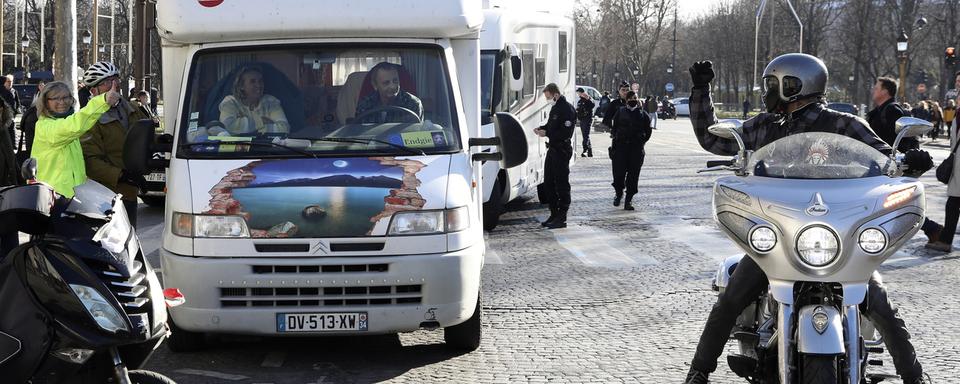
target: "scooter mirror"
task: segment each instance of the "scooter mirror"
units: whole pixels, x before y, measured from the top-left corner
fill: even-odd
[[[708,132],[716,136],[726,139],[735,139],[737,136],[742,134],[742,123],[738,120],[734,119],[720,120],[719,122],[708,127]]]
[[[902,132],[904,137],[914,137],[921,136],[931,131],[934,127],[932,123],[922,119],[913,117],[900,117],[895,123],[895,131],[899,136]]]
[[[24,180],[28,181],[36,179],[37,167],[37,160],[34,158],[29,158],[25,160],[21,167],[21,175]]]

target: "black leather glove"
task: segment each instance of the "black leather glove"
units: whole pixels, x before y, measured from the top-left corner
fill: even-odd
[[[143,175],[136,174],[125,169],[122,170],[118,181],[121,182],[136,186],[139,189],[145,189],[146,185],[146,180]]]
[[[924,173],[933,167],[933,159],[927,151],[917,149],[913,149],[906,152],[903,161],[908,168],[904,174],[909,177],[919,177]]]
[[[689,69],[691,76],[694,88],[704,88],[708,86],[715,76],[711,61],[707,60],[694,63]]]

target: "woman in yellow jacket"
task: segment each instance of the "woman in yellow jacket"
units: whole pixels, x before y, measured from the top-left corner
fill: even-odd
[[[37,160],[37,180],[52,186],[57,193],[70,198],[74,195],[74,187],[83,184],[87,179],[85,169],[83,154],[79,138],[92,128],[103,113],[120,101],[120,96],[117,92],[117,84],[108,92],[100,96],[91,98],[85,107],[74,113],[73,108],[75,100],[66,83],[57,81],[46,84],[37,103],[39,121],[36,123],[32,154]]]

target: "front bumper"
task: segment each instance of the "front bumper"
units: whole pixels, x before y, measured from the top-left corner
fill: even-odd
[[[170,309],[171,319],[181,328],[196,332],[262,335],[278,335],[276,314],[281,313],[321,313],[366,312],[369,318],[367,331],[345,331],[314,333],[310,335],[377,334],[416,331],[425,322],[436,322],[441,327],[453,326],[465,321],[473,315],[479,293],[483,248],[481,244],[458,251],[440,254],[371,257],[251,258],[191,257],[173,254],[161,248],[161,254],[165,286],[179,288],[186,298],[184,305]],[[290,333],[300,337],[304,333]]]

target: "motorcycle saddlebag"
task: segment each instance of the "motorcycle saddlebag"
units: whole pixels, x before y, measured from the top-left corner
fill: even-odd
[[[30,379],[49,352],[53,337],[53,328],[46,310],[38,305],[22,279],[22,264],[25,259],[24,254],[32,245],[23,245],[11,252],[0,264],[0,333],[0,378],[1,382],[15,384],[25,383]]]

